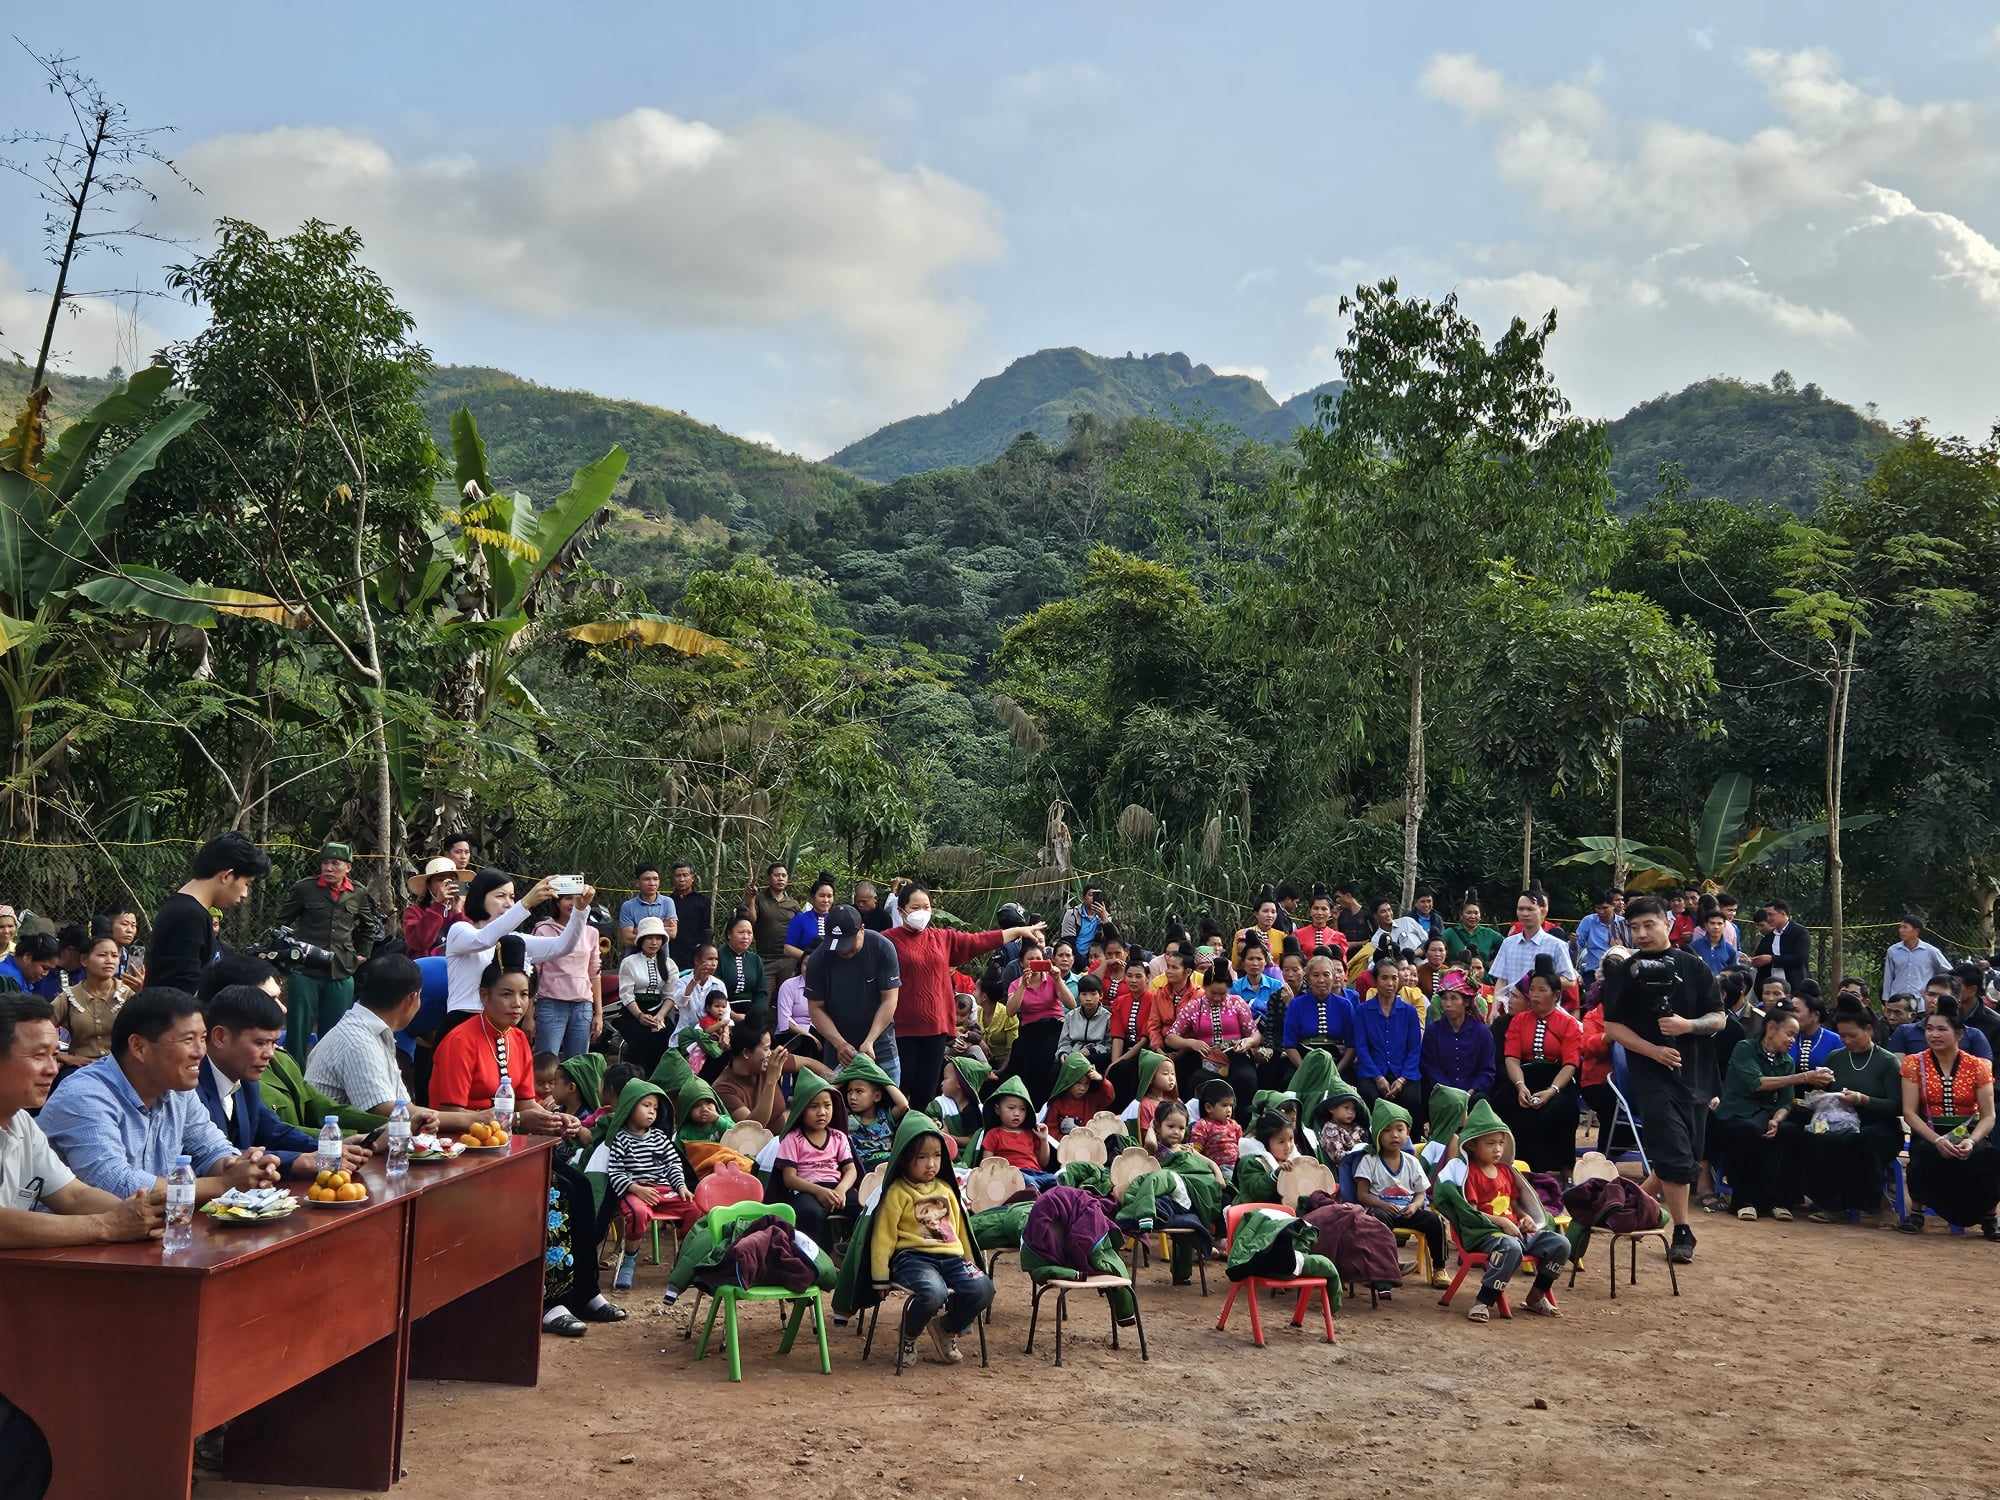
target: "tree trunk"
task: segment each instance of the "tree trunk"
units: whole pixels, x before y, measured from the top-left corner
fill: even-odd
[[[1534,809],[1531,797],[1524,795],[1522,805],[1522,828],[1523,832],[1521,874],[1518,891],[1527,891],[1532,883],[1532,856],[1534,825]]]
[[[2000,896],[2000,886],[1989,880],[1978,888],[1976,896],[1977,925],[1983,941],[1983,950],[1990,953],[1996,949],[1996,923],[1995,918],[1996,896]]]
[[[1623,743],[1622,732],[1614,744],[1615,773],[1613,855],[1613,885],[1615,889],[1624,890],[1629,873],[1624,844],[1624,788],[1625,784]]]
[[[1856,629],[1851,626],[1844,648],[1835,648],[1836,669],[1831,686],[1826,771],[1827,830],[1827,870],[1826,893],[1830,934],[1827,958],[1822,970],[1831,981],[1843,974],[1844,944],[1843,900],[1844,896],[1843,867],[1840,838],[1841,803],[1844,778],[1845,738],[1857,641]]]
[[[1421,650],[1414,653],[1410,676],[1409,749],[1406,769],[1402,896],[1400,911],[1413,909],[1417,884],[1419,829],[1424,810],[1426,772],[1423,715],[1424,670]]]
[[[41,385],[45,376],[54,332],[66,294],[67,275],[74,259],[80,235],[81,220],[93,182],[95,169],[108,127],[108,115],[100,112],[95,119],[95,129],[87,148],[86,170],[75,197],[72,220],[58,267],[58,273],[37,361],[28,384],[31,393]]]

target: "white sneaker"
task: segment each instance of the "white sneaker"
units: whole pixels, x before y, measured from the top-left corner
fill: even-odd
[[[946,1332],[938,1321],[934,1320],[927,1329],[937,1362],[949,1365],[959,1364],[962,1358],[957,1336]]]

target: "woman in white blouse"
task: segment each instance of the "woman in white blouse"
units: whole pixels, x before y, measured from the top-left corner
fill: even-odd
[[[532,908],[551,898],[549,877],[542,878],[518,901],[515,896],[513,876],[489,867],[480,869],[468,888],[464,908],[468,918],[450,927],[445,936],[444,950],[447,962],[448,997],[446,1030],[481,1010],[480,978],[501,938],[513,933],[529,919]],[[588,929],[587,916],[596,891],[588,884],[578,894],[568,922],[558,935],[524,938],[525,957],[530,963],[570,953]]]

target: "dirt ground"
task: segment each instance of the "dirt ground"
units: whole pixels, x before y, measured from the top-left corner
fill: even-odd
[[[1151,1362],[1141,1365],[1133,1342],[1114,1354],[1101,1305],[1081,1299],[1059,1373],[1042,1338],[1026,1357],[1027,1285],[1003,1266],[991,1331],[992,1366],[948,1368],[925,1362],[894,1378],[886,1331],[866,1366],[854,1330],[831,1328],[833,1376],[820,1376],[806,1341],[779,1363],[775,1311],[745,1309],[743,1384],[730,1387],[722,1358],[696,1365],[678,1313],[658,1312],[664,1270],[644,1266],[628,1320],[574,1341],[547,1338],[537,1390],[412,1382],[399,1500],[516,1500],[523,1495],[611,1500],[797,1493],[833,1500],[1021,1494],[1174,1497],[1246,1492],[1435,1494],[1478,1500],[1583,1484],[1624,1494],[1714,1499],[1784,1490],[1843,1497],[1990,1496],[2000,1484],[2000,1440],[1982,1416],[2000,1346],[2000,1249],[1971,1236],[1764,1222],[1702,1216],[1698,1256],[1672,1299],[1660,1249],[1642,1250],[1638,1286],[1608,1300],[1601,1242],[1556,1321],[1517,1317],[1480,1330],[1415,1282],[1372,1312],[1364,1294],[1339,1311],[1336,1345],[1288,1328],[1289,1304],[1267,1303],[1267,1349],[1254,1348],[1239,1304],[1227,1333],[1214,1330],[1225,1282],[1213,1273],[1210,1297],[1170,1287],[1158,1263],[1141,1275]],[[200,1479],[201,1500],[304,1493]]]

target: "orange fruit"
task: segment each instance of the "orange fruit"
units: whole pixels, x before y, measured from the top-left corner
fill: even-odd
[[[343,1188],[348,1185],[351,1180],[350,1174],[343,1170],[332,1172],[327,1186],[337,1189]]]
[[[328,1190],[316,1183],[308,1189],[307,1199],[315,1202],[326,1201],[328,1194]]]
[[[335,1173],[328,1170],[320,1170],[314,1180],[316,1186],[323,1187],[329,1186]]]
[[[469,1132],[462,1135],[458,1138],[460,1144],[470,1147],[478,1145],[482,1143],[478,1137]]]
[[[357,1182],[351,1182],[342,1186],[338,1191],[339,1200],[346,1202],[362,1201],[367,1196],[365,1187]]]

